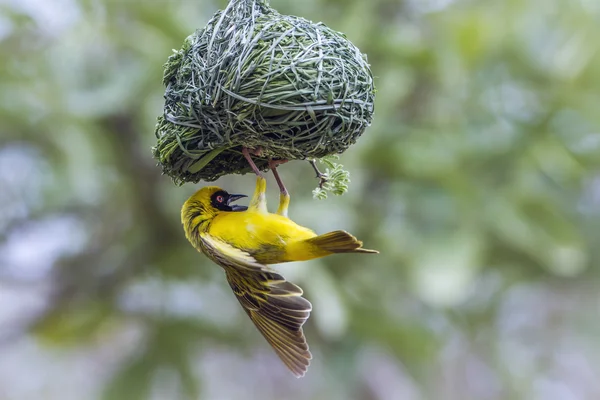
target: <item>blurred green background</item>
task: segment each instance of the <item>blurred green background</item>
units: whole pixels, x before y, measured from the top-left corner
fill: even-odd
[[[304,328],[315,357],[306,377],[297,381],[284,367],[238,305],[220,270],[186,242],[178,215],[183,201],[201,185],[174,186],[150,158],[155,120],[162,111],[162,64],[193,30],[203,26],[224,1],[192,0],[0,0],[0,400],[238,399],[479,400],[512,399],[575,400],[600,398],[600,4],[597,0],[270,0],[279,11],[323,22],[345,33],[369,57],[378,87],[374,124],[340,160],[352,174],[350,193],[318,202],[310,196],[316,181],[308,162],[290,162],[279,169],[292,194],[291,218],[320,232],[347,228],[382,254],[377,257],[341,256],[279,267],[285,277],[303,287],[315,310]],[[223,178],[216,183],[232,191],[251,194],[255,179],[248,175]],[[276,183],[269,177],[271,210],[277,203]]]

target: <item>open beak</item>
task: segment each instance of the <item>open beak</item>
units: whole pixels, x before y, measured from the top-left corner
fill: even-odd
[[[235,205],[231,205],[231,203],[242,198],[248,197],[248,196],[241,194],[230,194],[228,200],[227,204],[231,207],[232,211],[243,211],[248,210],[246,206]]]

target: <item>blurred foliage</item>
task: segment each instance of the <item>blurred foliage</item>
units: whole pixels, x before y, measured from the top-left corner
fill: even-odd
[[[341,158],[353,181],[348,194],[318,202],[310,194],[317,181],[308,163],[292,162],[279,169],[292,194],[291,217],[319,232],[345,228],[382,253],[375,259],[344,255],[280,268],[287,278],[303,287],[315,310],[305,329],[315,358],[307,377],[298,381],[288,374],[236,303],[220,270],[189,246],[180,227],[179,206],[198,186],[175,187],[150,157],[156,116],[162,111],[162,67],[167,55],[226,2],[167,0],[145,2],[104,0],[11,1],[0,3],[0,313],[0,399],[104,399],[189,398],[214,399],[583,399],[600,398],[599,311],[600,203],[600,2],[589,0],[514,0],[499,2],[480,0],[271,0],[271,5],[282,12],[322,22],[343,33],[368,55],[378,88],[374,124]],[[244,176],[221,178],[218,185],[250,193],[255,180]],[[271,179],[271,207],[277,192]]]

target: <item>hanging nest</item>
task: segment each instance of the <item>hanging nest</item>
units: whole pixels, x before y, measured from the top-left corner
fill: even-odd
[[[371,122],[375,90],[372,75],[365,56],[342,34],[320,23],[314,23],[299,17],[282,15],[270,7],[266,0],[231,0],[226,9],[216,13],[204,28],[197,31],[186,39],[181,49],[170,56],[165,66],[163,82],[166,87],[164,113],[159,117],[155,133],[158,140],[152,152],[164,171],[177,183],[215,180],[222,175],[249,172],[249,167],[241,152],[242,147],[262,149],[261,157],[255,159],[259,168],[267,169],[267,158],[295,160],[320,157],[341,153],[353,144]]]

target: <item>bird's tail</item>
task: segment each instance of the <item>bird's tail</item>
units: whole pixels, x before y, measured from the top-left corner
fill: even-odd
[[[308,243],[327,253],[379,253],[379,251],[362,248],[362,242],[348,232],[342,230],[338,230],[317,236],[305,241]]]

